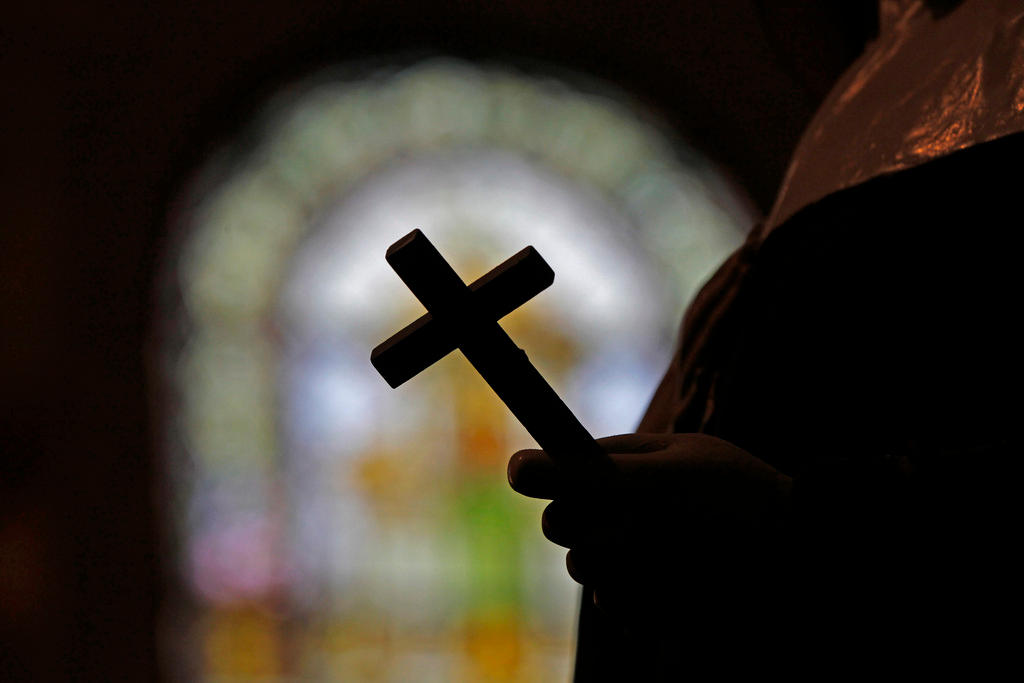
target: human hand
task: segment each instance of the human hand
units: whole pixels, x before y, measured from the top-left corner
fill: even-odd
[[[691,615],[718,613],[743,603],[748,606],[773,593],[771,575],[784,544],[792,480],[747,452],[723,440],[703,434],[627,434],[597,440],[614,464],[613,480],[608,488],[597,493],[576,491],[564,472],[543,450],[523,450],[512,455],[507,471],[512,488],[526,496],[553,499],[542,515],[542,531],[549,540],[568,549],[567,568],[573,579],[594,588],[594,600],[601,608],[635,624],[663,627],[662,619],[684,607]]]

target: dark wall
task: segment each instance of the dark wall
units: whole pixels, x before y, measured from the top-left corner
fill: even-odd
[[[764,210],[770,202],[791,149],[823,90],[852,54],[851,42],[829,11],[787,6],[765,10],[749,0],[632,1],[530,0],[491,3],[363,2],[206,2],[155,0],[149,3],[44,3],[7,11],[0,28],[3,222],[0,242],[0,598],[0,676],[148,681],[157,676],[154,631],[161,573],[154,494],[159,484],[151,434],[145,351],[155,266],[159,263],[166,203],[185,173],[216,143],[232,132],[274,86],[330,62],[382,52],[449,52],[472,58],[541,60],[592,73],[632,93],[684,130],[689,139],[729,166]]]

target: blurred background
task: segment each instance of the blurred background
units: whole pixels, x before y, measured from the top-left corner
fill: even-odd
[[[430,57],[398,66],[381,64],[320,74],[277,94],[235,144],[215,152],[175,201],[174,232],[183,242],[168,254],[160,304],[159,378],[167,392],[160,411],[169,529],[180,592],[165,608],[162,635],[177,654],[170,664],[185,675],[229,679],[243,676],[383,680],[566,680],[568,674],[577,594],[559,550],[537,533],[542,502],[522,500],[508,489],[504,470],[510,453],[532,441],[464,360],[453,356],[393,392],[367,362],[370,348],[424,312],[382,258],[386,248],[413,227],[420,227],[470,280],[530,243],[557,269],[557,285],[507,318],[504,325],[595,434],[625,433],[635,426],[671,352],[675,323],[698,282],[739,243],[751,221],[740,198],[706,160],[669,138],[621,94],[540,71]]]
[[[389,243],[419,226],[469,282],[530,243],[556,271],[555,284],[502,323],[596,436],[632,430],[667,364],[682,311],[695,290],[768,207],[797,135],[830,82],[856,52],[860,13],[817,3],[704,2],[562,2],[469,3],[152,3],[144,7],[44,3],[16,10],[0,31],[0,54],[5,85],[0,370],[0,675],[9,680],[566,680],[570,671],[577,596],[560,552],[539,535],[540,504],[511,494],[503,475],[507,456],[532,442],[457,352],[395,391],[369,367],[369,349],[423,312],[382,258]]]

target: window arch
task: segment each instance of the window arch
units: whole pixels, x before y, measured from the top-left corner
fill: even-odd
[[[183,191],[176,228],[185,236],[167,283],[181,305],[169,307],[162,355],[173,408],[167,411],[166,461],[172,496],[169,512],[183,600],[167,614],[179,636],[170,651],[187,649],[201,676],[363,680],[565,680],[570,663],[577,590],[564,573],[561,553],[537,534],[540,505],[510,493],[503,472],[508,454],[531,441],[457,354],[392,392],[367,362],[371,347],[422,312],[382,259],[387,245],[416,226],[428,234],[468,281],[532,242],[556,271],[556,285],[502,322],[595,435],[631,430],[667,361],[682,307],[716,263],[738,244],[751,221],[744,204],[710,163],[671,139],[624,98],[552,78],[440,58],[352,78],[326,74],[280,93],[237,144],[216,154]]]

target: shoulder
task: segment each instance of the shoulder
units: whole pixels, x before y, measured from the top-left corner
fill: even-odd
[[[1024,212],[1024,132],[968,148],[914,168],[880,176],[860,185],[844,190],[806,207],[767,235],[758,255],[758,270],[774,276],[806,283],[807,276],[838,285],[851,279],[864,287],[881,278],[887,286],[913,287],[913,279],[928,278],[932,287],[947,285],[961,290],[974,288],[1000,274],[992,272],[995,265],[1015,263],[1020,259],[1014,251]]]
[[[892,420],[918,424],[914,431],[941,438],[953,429],[981,430],[985,425],[999,433],[1013,420],[1003,397],[1014,394],[1022,380],[1018,355],[1024,340],[1016,320],[1021,300],[1019,235],[1024,227],[1021,205],[1024,185],[1024,134],[1018,134],[894,174],[883,176],[809,206],[768,236],[759,253],[751,293],[749,335],[771,349],[765,355],[785,360],[791,368],[811,366],[848,392],[863,384],[861,399]]]

